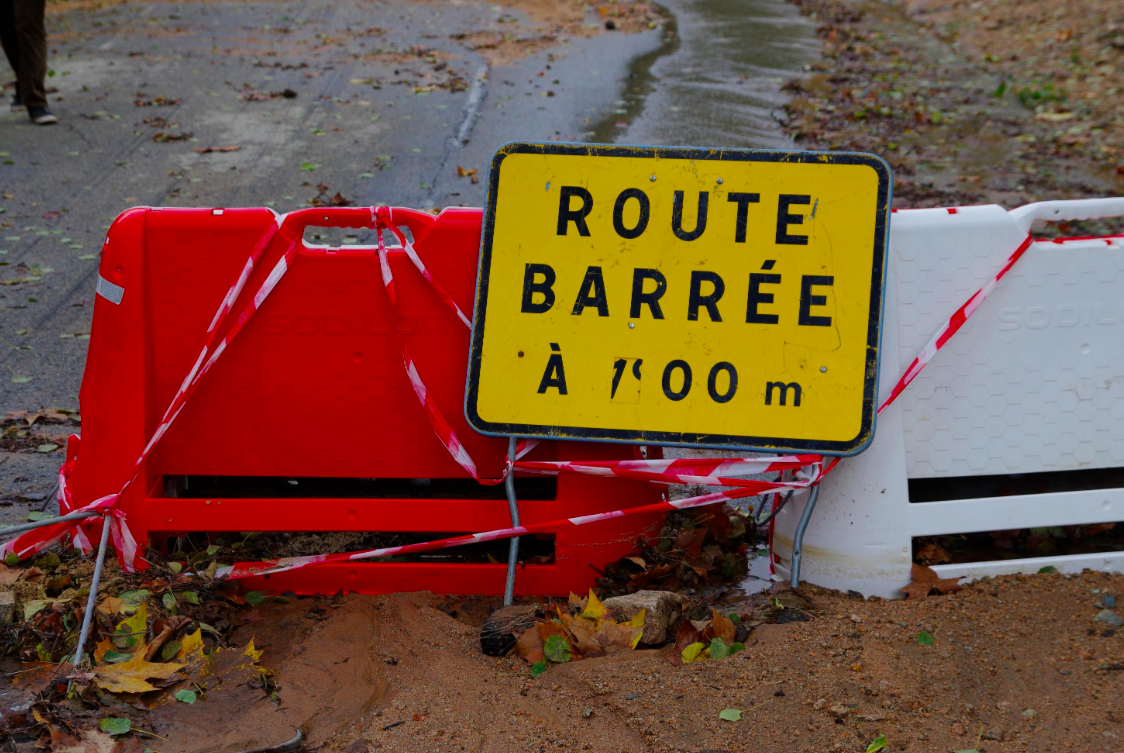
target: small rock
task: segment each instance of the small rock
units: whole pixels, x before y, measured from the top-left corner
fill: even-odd
[[[642,590],[634,593],[605,599],[604,604],[611,612],[616,622],[625,622],[631,619],[642,609],[647,610],[644,622],[644,631],[640,642],[649,645],[658,645],[675,636],[682,620],[682,611],[683,597],[677,594],[662,591]]]
[[[1119,627],[1124,626],[1124,621],[1115,613],[1107,609],[1105,609],[1096,615],[1094,621],[1102,622],[1114,627]]]
[[[15,594],[10,591],[0,591],[0,625],[7,625],[13,622],[16,609]]]
[[[843,719],[851,713],[851,709],[843,704],[836,704],[829,709],[830,713],[837,719]]]
[[[1031,720],[1037,718],[1037,711],[1031,708],[1027,708],[1022,712],[1022,716],[1024,719]]]
[[[964,727],[959,723],[954,723],[951,727],[951,732],[957,737],[963,737],[965,733]]]
[[[594,708],[588,705],[582,708],[581,714],[582,718],[587,719],[591,717],[594,713]]]
[[[820,710],[824,708],[827,704],[827,699],[820,698],[815,702],[813,706],[815,710]]]
[[[1105,594],[1100,600],[1104,608],[1111,609],[1116,608],[1116,599],[1114,595]]]
[[[983,732],[982,737],[983,740],[995,741],[999,741],[1002,739],[1003,733],[1001,729],[991,729]]]
[[[855,614],[851,614],[850,616],[850,620],[855,623],[861,623],[862,619],[859,615]]]
[[[876,713],[861,715],[859,718],[868,722],[877,722],[881,721],[886,718],[884,714]]]

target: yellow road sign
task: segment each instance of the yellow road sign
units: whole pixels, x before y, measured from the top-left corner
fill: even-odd
[[[867,154],[684,149],[517,143],[503,146],[492,159],[484,224],[466,403],[468,422],[481,433],[848,454],[860,451],[872,437],[891,178],[883,160]]]

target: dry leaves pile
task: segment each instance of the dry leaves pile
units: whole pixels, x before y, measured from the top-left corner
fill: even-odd
[[[0,420],[0,450],[7,452],[51,452],[62,446],[66,435],[77,431],[81,420],[77,411],[59,408],[34,411],[7,411]]]
[[[22,697],[20,708],[6,709],[0,721],[0,737],[30,741],[54,751],[95,751],[113,749],[114,736],[150,734],[125,718],[104,716],[103,706],[112,705],[121,716],[130,716],[129,707],[144,708],[168,702],[196,703],[216,689],[250,685],[276,700],[276,685],[270,671],[258,664],[262,654],[251,640],[243,647],[230,646],[226,634],[233,628],[226,616],[240,604],[259,604],[266,596],[226,586],[220,588],[206,575],[221,547],[209,546],[183,559],[159,564],[140,576],[123,576],[112,557],[107,563],[103,579],[104,595],[96,608],[86,645],[88,665],[72,667],[85,601],[84,583],[88,583],[93,563],[68,551],[65,563],[52,551],[36,559],[33,566],[0,566],[0,587],[13,593],[19,606],[17,624],[0,627],[0,653],[17,657],[25,667],[12,677],[13,698]],[[100,732],[88,728],[92,722],[102,723]]]
[[[723,659],[745,648],[743,641],[750,635],[750,629],[737,614],[724,615],[714,608],[710,608],[711,619],[698,621],[684,620],[676,637],[673,652],[668,655],[669,661],[677,666],[687,663],[709,659]]]
[[[645,614],[643,609],[627,622],[618,624],[591,589],[585,599],[571,593],[565,609],[558,604],[546,620],[535,623],[518,636],[515,646],[516,653],[532,665],[532,676],[537,676],[547,669],[547,662],[562,663],[583,658],[603,656],[625,650],[635,649],[643,633]]]
[[[747,542],[753,532],[753,524],[747,515],[726,504],[673,513],[668,518],[655,546],[641,543],[639,554],[627,557],[606,568],[604,577],[597,584],[614,596],[645,589],[671,591],[717,585],[742,580],[748,571]]]

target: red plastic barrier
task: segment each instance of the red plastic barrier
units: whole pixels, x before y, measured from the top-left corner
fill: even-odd
[[[161,544],[167,535],[195,531],[364,531],[454,533],[500,528],[510,524],[506,499],[326,498],[269,498],[195,497],[183,477],[225,477],[470,480],[437,439],[404,373],[396,326],[373,249],[302,247],[301,257],[199,387],[119,503],[140,546]],[[84,438],[67,446],[74,465],[69,481],[76,508],[119,490],[203,345],[215,310],[275,215],[268,209],[141,209],[125,211],[110,228],[102,256],[88,360],[80,393]],[[401,309],[401,331],[426,385],[477,464],[482,479],[502,477],[507,440],[476,435],[464,421],[462,407],[469,342],[468,333],[401,251],[389,253]],[[445,593],[503,593],[504,564],[368,563],[319,567],[280,575],[250,586],[297,593],[384,592],[427,589]],[[558,533],[552,564],[520,565],[516,593],[557,596],[587,588],[605,565],[629,553],[638,538],[655,536],[664,516],[653,515]],[[480,210],[448,208],[438,216],[395,208],[394,223],[411,229],[417,254],[464,311],[472,309],[481,221]],[[662,489],[642,482],[567,474],[559,477],[554,500],[519,500],[524,524],[655,503]],[[306,209],[288,215],[245,288],[254,292],[286,248],[310,226],[371,227],[370,209]],[[543,442],[527,458],[545,460],[633,459],[640,448],[622,445]]]

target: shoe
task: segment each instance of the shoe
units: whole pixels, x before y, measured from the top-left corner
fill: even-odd
[[[58,118],[45,107],[39,108],[29,108],[29,115],[32,122],[37,125],[48,125],[58,123]]]
[[[10,104],[11,112],[18,112],[24,110],[24,105],[18,94],[13,94]]]

